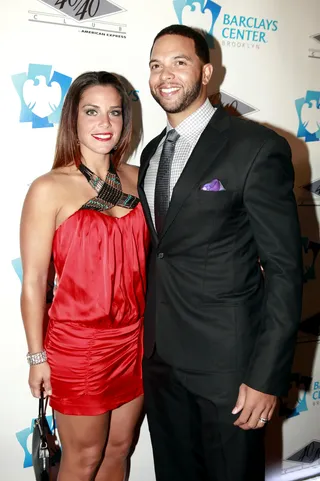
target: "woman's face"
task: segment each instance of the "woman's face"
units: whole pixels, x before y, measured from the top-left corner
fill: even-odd
[[[106,155],[118,144],[121,134],[123,126],[122,103],[120,93],[111,85],[109,86],[96,86],[88,87],[84,92],[80,100],[78,112],[77,127],[77,131],[81,154],[85,157],[93,153],[95,154]]]

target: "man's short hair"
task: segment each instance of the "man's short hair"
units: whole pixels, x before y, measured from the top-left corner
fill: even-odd
[[[151,51],[152,52],[155,42],[160,38],[166,35],[179,35],[183,37],[190,38],[194,41],[195,51],[200,60],[205,64],[210,63],[210,54],[208,45],[204,36],[201,31],[195,29],[184,25],[174,24],[163,29],[158,33],[154,39]]]

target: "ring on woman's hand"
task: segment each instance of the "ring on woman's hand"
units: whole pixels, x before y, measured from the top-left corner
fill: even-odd
[[[268,420],[267,418],[259,417],[259,421],[260,421],[265,424],[269,421]]]

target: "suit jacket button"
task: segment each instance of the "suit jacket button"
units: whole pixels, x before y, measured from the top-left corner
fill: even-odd
[[[161,252],[157,254],[157,256],[160,260],[161,259],[164,257],[164,253]]]

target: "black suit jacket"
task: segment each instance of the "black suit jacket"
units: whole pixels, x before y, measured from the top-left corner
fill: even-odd
[[[149,262],[147,301],[145,316],[145,355],[150,357],[156,344],[159,355],[172,366],[187,371],[226,374],[234,372],[241,373],[241,381],[257,390],[276,395],[284,394],[287,389],[301,311],[302,285],[302,253],[297,210],[293,189],[294,174],[290,148],[286,140],[271,130],[248,120],[232,117],[219,107],[198,141],[174,189],[167,215],[163,232],[158,239],[143,188],[145,175],[150,161],[165,131],[149,143],[142,153],[139,183],[139,193],[152,237],[152,245]],[[200,190],[202,186],[214,179],[220,180],[226,190],[217,192]],[[264,270],[265,277],[260,266],[259,259]]]

